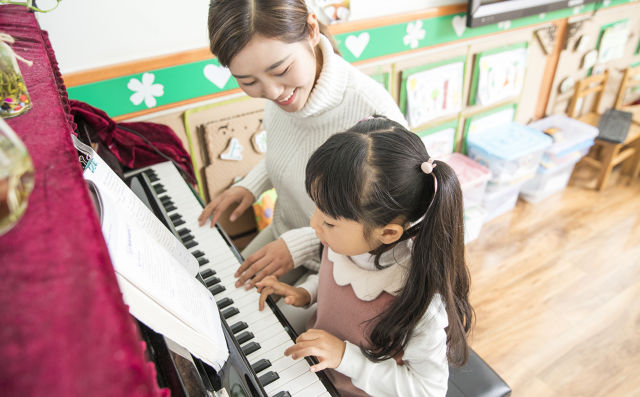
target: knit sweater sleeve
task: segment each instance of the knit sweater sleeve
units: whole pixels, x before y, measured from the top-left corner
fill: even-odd
[[[320,241],[311,227],[304,227],[302,228],[292,229],[282,234],[281,237],[287,246],[293,259],[294,265],[296,267],[303,265],[309,269],[317,271],[320,265],[319,258]]]
[[[251,192],[254,196],[255,200],[265,191],[273,187],[267,173],[265,159],[263,158],[249,171],[245,177],[235,184],[235,186],[240,186],[245,188]]]
[[[390,359],[376,363],[369,360],[363,355],[358,346],[348,342],[341,363],[335,370],[351,378],[353,384],[369,394],[377,396],[445,396],[448,382],[448,365],[446,357],[446,333],[445,329],[448,324],[444,305],[440,311],[425,314],[414,330],[402,357],[402,364],[398,364],[395,359]]]

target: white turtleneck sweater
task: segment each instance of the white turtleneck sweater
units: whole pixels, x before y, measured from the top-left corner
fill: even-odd
[[[275,187],[278,197],[276,202],[272,224],[276,236],[280,236],[286,244],[292,256],[295,268],[303,264],[308,268],[318,270],[320,241],[308,224],[316,207],[305,191],[305,168],[310,155],[333,134],[345,131],[364,118],[376,114],[383,115],[406,126],[406,121],[388,92],[378,83],[335,54],[328,39],[322,35],[319,46],[323,56],[323,65],[317,81],[304,107],[295,113],[286,112],[270,101],[265,104],[264,125],[267,132],[267,155],[237,185],[247,188],[256,198],[266,190]]]

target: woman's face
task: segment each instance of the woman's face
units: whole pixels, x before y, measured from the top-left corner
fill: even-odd
[[[307,101],[315,82],[318,68],[313,50],[319,41],[319,35],[311,28],[312,32],[307,40],[293,43],[286,43],[277,39],[266,38],[259,35],[254,36],[246,46],[230,61],[229,68],[232,74],[237,80],[241,89],[249,96],[269,99],[288,112],[295,112],[303,108]]]

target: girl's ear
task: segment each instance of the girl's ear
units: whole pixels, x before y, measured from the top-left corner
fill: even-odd
[[[320,40],[320,32],[319,23],[316,14],[312,12],[308,14],[307,22],[309,29],[309,37],[308,39],[313,49],[319,42]]]
[[[390,223],[385,226],[377,230],[378,236],[378,240],[384,244],[390,244],[395,242],[400,239],[404,232],[404,229],[402,225],[394,223]]]

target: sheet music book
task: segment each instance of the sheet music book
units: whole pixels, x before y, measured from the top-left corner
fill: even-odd
[[[100,214],[102,230],[124,300],[133,315],[155,331],[166,336],[182,346],[217,370],[223,366],[228,357],[228,351],[217,306],[210,292],[195,277],[198,265],[196,260],[177,239],[154,215],[91,148],[81,143],[73,136],[74,144],[86,157],[84,177],[91,185],[97,196],[101,210]]]

